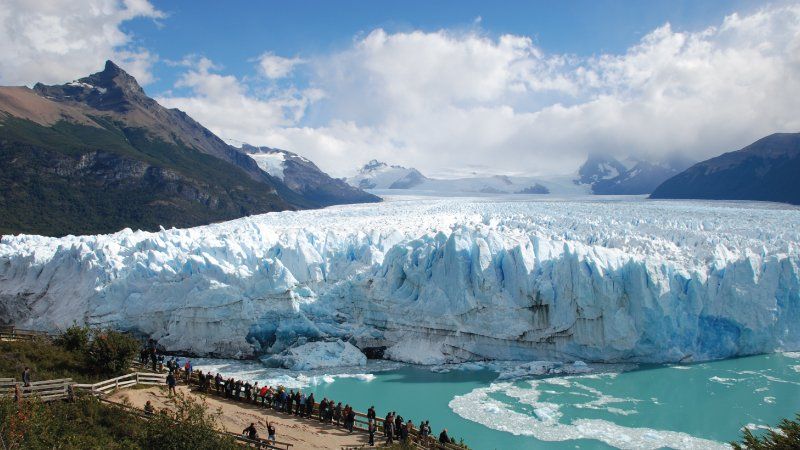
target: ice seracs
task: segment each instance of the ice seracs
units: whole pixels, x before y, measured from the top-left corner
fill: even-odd
[[[298,371],[336,367],[362,367],[366,366],[367,358],[361,351],[350,343],[339,340],[332,341],[320,341],[303,343],[287,349],[282,352],[262,359],[267,366],[284,368]]]
[[[171,350],[234,357],[278,354],[303,343],[341,339],[357,346],[363,353],[428,364],[494,359],[605,362],[687,362],[800,348],[800,209],[764,204],[652,201],[522,201],[487,199],[417,199],[288,213],[270,213],[207,226],[150,233],[127,230],[110,235],[51,238],[35,236],[4,236],[0,244],[0,320],[25,328],[62,329],[75,322],[130,330],[154,337]]]

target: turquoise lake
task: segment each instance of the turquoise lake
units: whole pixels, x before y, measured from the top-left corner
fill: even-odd
[[[630,370],[605,370],[600,366],[592,366],[597,372],[577,375],[540,376],[511,380],[498,380],[498,371],[467,365],[471,370],[457,368],[441,373],[426,367],[378,363],[348,372],[299,374],[288,371],[264,368],[256,362],[213,360],[195,360],[195,367],[268,384],[283,384],[290,387],[303,386],[304,393],[313,392],[318,400],[326,397],[349,403],[362,412],[374,404],[380,416],[393,409],[416,424],[421,420],[429,420],[436,434],[445,426],[453,437],[462,438],[475,450],[494,449],[723,448],[726,442],[738,439],[744,426],[759,429],[800,412],[800,354],[780,353],[705,363],[676,366],[640,366]]]

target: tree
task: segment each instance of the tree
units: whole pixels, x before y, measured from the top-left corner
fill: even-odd
[[[800,413],[797,413],[794,420],[784,419],[778,424],[777,429],[771,429],[762,435],[758,436],[754,435],[750,429],[744,429],[742,443],[732,442],[731,444],[734,449],[739,450],[747,449],[750,450],[792,450],[800,448]]]
[[[86,354],[87,362],[90,367],[98,373],[109,375],[120,373],[128,369],[132,360],[138,351],[139,344],[134,338],[127,334],[111,330],[95,332]]]
[[[59,336],[55,339],[55,343],[61,347],[69,351],[74,351],[83,352],[87,351],[91,336],[91,329],[87,326],[81,326],[74,324],[68,328]]]

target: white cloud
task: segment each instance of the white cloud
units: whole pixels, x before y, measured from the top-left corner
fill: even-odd
[[[131,36],[121,30],[120,25],[126,21],[139,17],[160,18],[164,15],[146,0],[89,0],[78,3],[66,0],[3,0],[0,10],[0,84],[32,84],[38,81],[46,83],[58,83],[77,78],[101,69],[106,59],[113,59],[130,72],[143,84],[152,80],[150,69],[157,58],[148,51],[131,46]]]
[[[271,52],[267,52],[258,57],[259,69],[260,73],[270,79],[277,79],[284,78],[291,74],[294,67],[305,62],[305,61],[299,58],[287,58],[275,55]]]
[[[183,96],[167,94],[156,99],[161,104],[186,111],[194,118],[218,135],[257,144],[263,143],[264,137],[270,130],[293,126],[301,120],[308,105],[322,97],[321,91],[313,89],[299,90],[292,88],[280,90],[269,88],[262,93],[249,89],[242,81],[233,76],[216,73],[220,68],[205,57],[190,57],[179,63],[190,68],[177,80],[176,87],[189,89],[190,95]]]
[[[476,31],[457,33],[447,31],[391,33],[378,29],[357,40],[345,51],[306,59],[314,91],[299,91],[293,88],[260,92],[245,88],[243,80],[202,71],[189,72],[180,83],[193,89],[193,96],[169,100],[225,136],[290,149],[309,157],[334,174],[342,174],[367,159],[376,158],[432,171],[441,167],[487,166],[508,173],[540,173],[572,171],[589,151],[656,156],[678,151],[700,160],[736,148],[774,131],[798,131],[800,124],[797,108],[800,95],[800,5],[768,7],[748,15],[731,15],[715,26],[695,32],[677,31],[667,24],[654,30],[622,54],[601,54],[590,58],[548,53],[534,45],[528,36],[505,35],[493,38]]]

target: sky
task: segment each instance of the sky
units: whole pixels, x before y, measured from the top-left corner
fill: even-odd
[[[290,150],[309,158],[334,176],[346,176],[371,159],[415,167],[429,175],[447,176],[464,170],[513,175],[543,175],[573,173],[590,152],[657,161],[678,154],[698,161],[738,148],[773,132],[800,132],[800,1],[493,1],[287,1],[37,0],[0,0],[0,85],[68,82],[102,69],[105,59],[112,59],[137,78],[147,93],[165,106],[182,109],[223,138]]]

